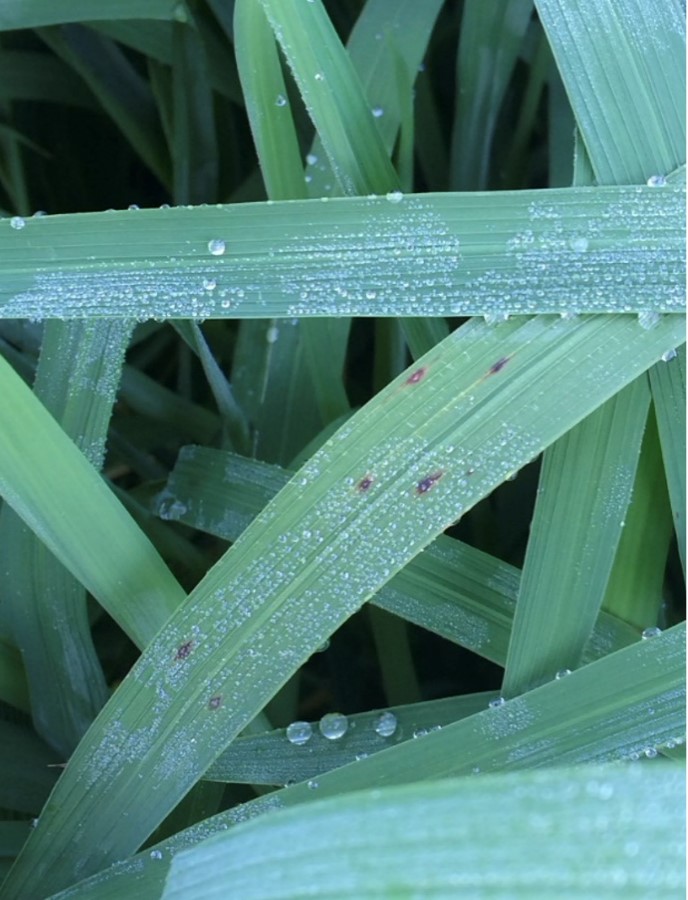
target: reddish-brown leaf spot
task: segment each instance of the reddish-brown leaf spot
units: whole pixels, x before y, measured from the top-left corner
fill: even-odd
[[[189,640],[178,647],[175,658],[177,660],[182,660],[187,658],[191,653],[193,645],[193,641]]]
[[[425,494],[431,490],[438,481],[442,478],[444,473],[441,470],[426,477],[419,482],[416,487],[416,492],[419,496]]]
[[[215,710],[219,708],[222,704],[222,699],[221,695],[216,695],[218,696],[211,697],[208,703],[208,708],[211,710]]]
[[[426,367],[421,367],[414,372],[406,379],[405,384],[410,385],[417,384],[424,378],[428,371]]]
[[[495,374],[503,369],[509,361],[511,359],[508,357],[502,357],[489,368],[488,375]]]
[[[374,477],[367,475],[357,484],[357,489],[362,492],[367,491],[372,485],[374,481]]]

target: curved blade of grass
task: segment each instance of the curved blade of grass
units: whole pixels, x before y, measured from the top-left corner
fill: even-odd
[[[302,804],[311,805],[315,798],[334,797],[341,803],[343,793],[388,784],[405,784],[453,776],[605,762],[639,756],[655,747],[685,742],[685,622],[658,637],[643,641],[561,679],[542,686],[495,709],[490,708],[430,734],[319,776],[316,789],[303,782],[222,813],[104,872],[71,891],[59,895],[60,900],[75,897],[103,900],[123,896],[146,898],[160,895],[156,892],[177,852],[252,818]],[[624,778],[633,770],[623,768]]]
[[[327,771],[365,758],[390,746],[425,735],[431,731],[485,709],[490,701],[495,698],[496,692],[481,693],[392,707],[384,711],[392,713],[396,720],[396,728],[390,736],[377,734],[375,727],[381,711],[372,711],[349,716],[347,733],[341,740],[332,741],[322,736],[318,729],[318,723],[312,723],[313,734],[305,744],[298,746],[289,742],[283,728],[255,735],[238,737],[221,755],[203,776],[210,781],[280,785],[291,784],[318,776]]]
[[[0,63],[0,98],[3,102],[15,100],[30,100],[44,102],[52,102],[91,109],[95,108],[94,98],[77,75],[60,60],[44,52],[7,49],[3,47]]]
[[[616,894],[619,881],[628,895],[673,894],[686,884],[681,859],[686,826],[674,799],[685,792],[685,773],[679,765],[651,768],[596,767],[500,775],[367,792],[323,802],[256,821],[212,839],[173,858],[162,900],[185,900],[190,896],[221,899],[229,883],[244,898],[303,898],[305,885],[317,887],[327,896],[335,884],[337,897],[410,896],[506,896],[528,900],[535,897]],[[638,824],[644,822],[642,860],[629,859],[629,846],[638,851]]]
[[[258,318],[354,314],[367,316],[504,314],[639,311],[684,311],[684,188],[666,187],[586,188],[478,194],[450,194],[381,198],[346,198],[209,208],[146,210],[32,218],[19,228],[0,221],[0,248],[4,269],[0,295],[0,314],[4,317],[209,317]]]
[[[398,187],[398,180],[376,126],[374,116],[368,105],[360,79],[320,0],[304,4],[294,0],[254,0],[262,5],[283,51],[307,108],[329,158],[332,169],[344,194],[367,194],[373,191],[384,192]]]
[[[137,0],[101,0],[94,6],[92,0],[71,0],[58,6],[51,0],[3,0],[0,10],[0,30],[23,29],[40,26],[94,20],[143,19],[164,19],[171,20],[179,17],[182,6],[177,0],[148,0],[144,6]]]
[[[672,525],[655,417],[651,412],[644,438],[633,490],[633,497],[625,518],[625,524],[604,599],[604,608],[641,631],[658,623],[662,603],[667,561],[672,533]]]
[[[371,603],[433,632],[503,666],[506,659],[520,577],[518,569],[455,539],[442,535],[412,560],[371,598]],[[189,446],[182,449],[164,489],[155,499],[154,508],[163,519],[177,521],[233,542],[291,477],[291,473],[279,467],[208,448]],[[602,612],[584,654],[585,662],[590,661],[636,641],[639,631]]]
[[[686,350],[684,345],[678,349],[676,356],[654,366],[650,371],[650,380],[657,418],[663,458],[679,551],[685,572],[686,528],[685,506],[686,490]]]
[[[423,358],[423,366],[403,374],[346,423],[307,463],[205,577],[150,644],[79,745],[4,887],[7,898],[63,887],[133,852],[229,743],[324,640],[414,555],[500,482],[653,363],[667,342],[676,341],[682,322],[669,316],[648,332],[626,317],[594,316],[576,321],[540,316],[494,327],[470,321]],[[135,807],[125,829],[112,826]]]
[[[32,715],[36,731],[67,758],[109,696],[101,668],[93,647],[87,615],[85,590],[26,526],[8,505],[0,513],[0,557],[13,636],[22,653],[31,693]],[[105,441],[124,356],[133,324],[115,320],[108,322],[50,322],[45,325],[34,392],[95,468],[101,469],[105,453]]]
[[[100,602],[139,646],[145,646],[184,597],[184,593],[154,549],[107,487],[97,472],[6,362],[0,357],[0,493],[63,564]]]
[[[510,698],[553,678],[558,671],[577,667],[603,602],[632,493],[651,396],[646,379],[638,379],[592,414],[545,451],[513,625],[503,685],[503,695]]]
[[[680,0],[620,0],[611,5],[590,0],[573,5],[563,0],[536,0],[538,15],[546,31],[598,181],[602,184],[641,183],[653,175],[666,175],[685,161],[686,128],[685,123],[685,63],[686,47],[685,10]]]
[[[347,50],[362,84],[370,110],[376,110],[375,122],[387,153],[391,155],[401,120],[405,98],[398,90],[396,67],[402,63],[407,72],[416,73],[423,59],[432,30],[442,5],[441,0],[426,0],[421,5],[414,0],[400,0],[392,4],[385,0],[368,0],[355,24],[347,41]],[[306,173],[310,195],[316,197],[337,195],[340,190],[325,152],[320,135],[316,134],[307,162]],[[385,190],[384,185],[379,185],[378,190]]]
[[[463,10],[456,70],[457,87],[451,155],[451,179],[452,191],[487,190],[493,138],[499,110],[523,42],[524,36],[533,11],[533,0],[512,0],[508,3],[485,3],[480,0],[467,0]]]

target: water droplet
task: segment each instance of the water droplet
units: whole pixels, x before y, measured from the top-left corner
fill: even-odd
[[[427,735],[429,731],[425,728],[420,728],[413,731],[413,738],[416,739]]]
[[[278,94],[275,101],[275,105],[278,107],[284,107],[287,105],[287,101],[286,97],[282,94]]]
[[[208,242],[208,249],[211,254],[215,256],[220,256],[224,254],[226,249],[226,245],[224,240],[220,239],[213,239]]]
[[[348,728],[348,721],[346,716],[337,712],[324,715],[319,722],[319,729],[323,736],[330,740],[336,740],[341,738],[346,732]]]
[[[330,645],[330,639],[327,639],[326,641],[322,643],[319,647],[316,648],[315,653],[320,653],[324,652],[329,649]]]
[[[217,284],[214,279],[209,279],[205,278],[202,283],[203,287],[206,291],[212,291],[216,289]]]
[[[668,362],[677,357],[677,351],[673,348],[662,354],[661,359],[664,362]]]
[[[645,628],[642,632],[641,637],[644,640],[659,636],[662,632],[660,628],[655,626]]]
[[[506,703],[505,698],[501,697],[495,698],[489,702],[489,708],[496,708],[500,707]]]
[[[303,721],[294,721],[286,728],[286,736],[289,742],[298,746],[305,744],[310,740],[313,732],[312,726],[309,722]]]
[[[368,758],[368,754],[364,752],[355,755],[355,760],[358,761]]]
[[[570,249],[578,253],[582,253],[588,251],[589,243],[588,239],[582,236],[578,236],[570,239],[569,244]]]
[[[131,211],[138,211],[140,208],[138,204],[133,203],[128,205],[127,209]]]
[[[325,79],[324,73],[318,72],[314,74],[314,79],[319,82],[323,82]]]
[[[644,751],[644,756],[651,759],[658,757],[658,751],[653,747],[647,747]]]
[[[318,161],[318,157],[316,154],[310,153],[306,155],[306,163],[309,165],[315,165]]]
[[[316,789],[319,787],[319,783],[317,781],[313,780],[309,780],[307,783],[307,787],[310,789]]]
[[[163,853],[159,850],[152,850],[150,853],[150,858],[152,859],[159,860],[163,858]]]
[[[404,194],[399,190],[395,190],[387,193],[385,198],[391,203],[398,203],[402,201]]]
[[[266,341],[270,344],[274,344],[278,340],[279,334],[279,330],[276,326],[272,326],[267,329],[266,334]]]
[[[555,676],[555,680],[560,680],[571,674],[571,669],[565,668],[558,671]]]
[[[650,310],[646,310],[638,313],[638,324],[645,330],[649,330],[655,327],[660,322],[660,315],[658,312]]]
[[[25,227],[26,223],[24,218],[19,216],[13,216],[10,220],[10,225],[13,229],[17,230],[21,230]]]
[[[372,108],[371,112],[372,112],[373,117],[377,118],[381,118],[384,114],[384,109],[381,107],[377,106]]]
[[[667,178],[663,175],[651,175],[647,180],[647,186],[654,187],[664,187],[667,183]]]
[[[39,818],[32,818],[30,824],[31,828],[35,828],[38,826],[39,822]]]
[[[35,211],[32,215],[33,218],[43,217],[47,215],[47,212],[44,210],[40,210],[40,209]]]
[[[378,715],[374,721],[373,726],[376,733],[382,737],[391,737],[395,732],[398,725],[397,717],[391,711],[386,711]]]

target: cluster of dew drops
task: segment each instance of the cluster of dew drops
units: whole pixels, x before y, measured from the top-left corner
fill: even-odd
[[[349,721],[346,716],[338,712],[325,714],[319,721],[318,729],[324,738],[332,741],[341,739],[347,732],[349,728]],[[311,738],[314,732],[312,724],[306,721],[294,721],[286,728],[286,736],[289,742],[298,746],[305,745]],[[397,729],[398,723],[396,716],[390,711],[383,711],[373,720],[373,729],[380,737],[387,738],[393,736]]]

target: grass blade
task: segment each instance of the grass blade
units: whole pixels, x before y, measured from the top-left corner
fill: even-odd
[[[177,0],[149,0],[143,8],[137,0],[103,0],[96,6],[89,0],[72,0],[67,4],[62,4],[58,7],[50,0],[4,0],[0,9],[0,30],[24,29],[41,26],[93,20],[94,15],[97,19],[107,20],[130,19],[175,19],[184,9]]]
[[[46,217],[0,222],[0,246],[5,272],[0,290],[0,314],[4,317],[208,317],[257,318],[336,315],[392,316],[407,315],[450,316],[590,312],[646,312],[647,326],[662,312],[684,312],[684,188],[668,185],[664,187],[584,188],[554,190],[331,199],[210,208],[147,210]]]

